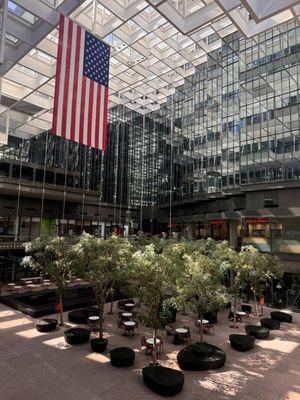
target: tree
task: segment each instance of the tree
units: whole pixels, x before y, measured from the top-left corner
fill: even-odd
[[[229,278],[229,284],[228,291],[230,295],[233,302],[233,328],[236,328],[237,316],[237,303],[240,296],[240,292],[242,287],[246,284],[246,276],[241,258],[241,253],[238,252],[230,247],[228,242],[225,241],[218,243],[213,252],[212,257],[216,263],[218,263],[219,267],[223,274]]]
[[[131,269],[132,283],[134,287],[134,291],[140,302],[147,307],[147,313],[141,317],[145,324],[153,329],[153,338],[154,342],[153,349],[153,365],[157,365],[157,351],[156,347],[157,331],[163,327],[165,323],[164,316],[164,309],[168,307],[170,301],[175,294],[176,285],[175,280],[176,273],[170,260],[163,251],[159,253],[155,251],[155,246],[151,244],[135,252],[132,257]]]
[[[256,315],[258,315],[257,294],[260,283],[270,281],[275,278],[280,278],[283,274],[279,264],[269,255],[267,254],[260,253],[258,249],[252,246],[246,246],[242,247],[240,255],[242,268],[245,278],[249,283],[254,296],[254,300],[255,308]]]
[[[39,237],[31,242],[25,243],[25,251],[28,255],[23,258],[22,265],[38,272],[43,276],[48,277],[54,281],[57,287],[58,295],[60,306],[60,325],[63,326],[63,293],[67,285],[67,281],[71,279],[70,254],[71,247],[75,239],[72,239],[68,237],[60,237]]]
[[[106,240],[101,239],[87,234],[82,234],[77,244],[73,245],[72,270],[75,275],[90,282],[94,292],[96,304],[99,310],[100,324],[99,338],[103,340],[104,306],[108,295],[117,280],[121,269],[127,265],[131,256],[131,246],[128,241],[113,236]]]
[[[226,302],[226,294],[225,287],[221,284],[222,275],[220,270],[212,258],[205,255],[198,251],[196,251],[191,254],[185,256],[184,271],[182,276],[178,281],[178,285],[181,289],[181,294],[185,300],[189,308],[196,313],[199,320],[202,320],[204,313],[222,308]],[[203,325],[201,322],[200,327],[200,339],[203,343]]]

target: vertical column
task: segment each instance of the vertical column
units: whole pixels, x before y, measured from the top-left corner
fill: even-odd
[[[3,5],[2,19],[1,30],[2,34],[0,38],[0,64],[2,64],[4,60],[5,43],[6,37],[6,26],[7,22],[8,6],[8,0],[4,0]],[[1,89],[0,91],[1,93]]]
[[[238,248],[237,247],[237,229],[238,221],[234,220],[230,220],[229,223],[229,239],[230,247],[234,249]]]

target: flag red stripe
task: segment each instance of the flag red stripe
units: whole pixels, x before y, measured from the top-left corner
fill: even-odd
[[[84,122],[84,117],[86,90],[86,79],[87,79],[83,74],[82,83],[82,88],[81,101],[80,118],[79,137],[79,143],[83,144],[83,140]]]
[[[80,45],[82,30],[78,25],[77,28],[76,45],[75,66],[74,77],[73,96],[72,100],[71,129],[71,135],[70,139],[73,140],[75,139],[75,129],[77,129],[80,127],[75,127],[76,117],[76,106],[77,100],[78,80],[79,68],[80,52],[81,50]]]
[[[60,86],[61,64],[62,54],[62,50],[64,31],[64,24],[65,18],[61,13],[60,18],[60,24],[59,35],[58,50],[56,68],[56,74],[55,91],[54,102],[53,115],[53,119],[52,130],[54,134],[56,134],[57,128],[57,115],[58,101]]]
[[[87,145],[89,146],[91,145],[92,127],[93,107],[93,103],[94,91],[95,81],[91,80],[90,83],[89,101],[88,118],[88,122],[87,141]]]
[[[107,128],[107,118],[108,100],[108,87],[105,87],[105,94],[104,107],[103,114],[104,112],[103,125],[102,143],[102,148],[105,152],[106,148],[106,144]]]
[[[64,86],[64,95],[62,113],[62,120],[61,137],[66,137],[66,130],[67,114],[68,94],[70,74],[70,65],[71,57],[72,43],[73,21],[69,19],[68,30],[67,48],[66,57],[65,77]]]
[[[100,123],[100,115],[101,109],[100,111],[101,97],[101,87],[98,83],[97,85],[97,98],[96,115],[95,134],[95,148],[99,149],[99,137],[100,133],[99,129]]]

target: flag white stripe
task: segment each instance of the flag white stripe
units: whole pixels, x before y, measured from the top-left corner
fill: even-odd
[[[104,116],[104,107],[105,101],[104,103],[105,97],[105,86],[102,85],[101,88],[101,92],[100,107],[100,111],[99,109],[100,115],[99,132],[97,133],[99,136],[99,147],[102,148],[103,134]]]
[[[74,76],[76,48],[77,28],[77,24],[73,24],[72,40],[71,55],[70,65],[69,78],[68,99],[66,114],[66,132],[65,136],[67,140],[71,138],[71,126],[72,104],[73,96]]]
[[[82,90],[82,72],[83,70],[84,52],[85,31],[81,28],[81,33],[80,52],[80,58],[78,72],[78,78],[77,95],[76,104],[75,135],[75,142],[79,142],[80,121],[81,98]]]
[[[58,100],[57,119],[57,135],[61,136],[62,120],[63,116],[63,112],[64,90],[65,74],[66,64],[67,42],[68,38],[68,34],[69,20],[65,17],[65,22],[63,40],[62,54],[61,69],[60,81],[59,92]]]
[[[98,84],[95,82],[93,82],[94,86],[93,100],[92,115],[91,137],[91,146],[94,147],[95,147],[95,139],[96,131],[95,133],[96,126],[96,122],[97,104],[97,96],[99,88],[99,84]]]
[[[84,110],[84,115],[83,134],[83,144],[87,146],[88,128],[89,108],[89,102],[90,88],[91,80],[88,78],[86,78],[86,92]]]

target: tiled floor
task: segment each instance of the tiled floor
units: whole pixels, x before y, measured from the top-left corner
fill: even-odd
[[[62,327],[55,332],[43,334],[37,332],[34,327],[34,320],[18,312],[0,304],[0,400],[150,400],[160,398],[143,385],[140,369],[152,360],[140,348],[141,334],[150,335],[150,331],[142,327],[134,338],[121,336],[117,331],[116,324],[117,315],[107,315],[105,321],[106,335],[109,340],[109,349],[124,345],[134,348],[137,352],[134,367],[119,369],[111,366],[108,354],[100,354],[92,353],[89,344],[72,347],[65,345]],[[246,400],[300,400],[300,314],[293,314],[294,324],[282,324],[281,330],[271,332],[270,339],[265,341],[257,341],[254,349],[246,353],[235,352],[228,342],[228,335],[233,332],[227,320],[227,312],[219,314],[219,322],[215,326],[215,333],[205,335],[205,340],[222,348],[227,353],[227,362],[223,369],[199,372],[184,372],[185,378],[184,390],[176,398],[182,400],[200,400],[204,399],[217,400],[237,399]],[[171,344],[170,338],[165,338],[165,351],[161,359],[161,364],[177,368],[176,354],[182,347]],[[189,325],[192,329],[194,342],[200,335],[193,329],[194,317],[178,315],[176,326]],[[240,323],[237,332],[244,333],[244,323]],[[251,317],[251,323],[259,322],[257,317]],[[265,316],[269,315],[270,310],[265,308]]]

